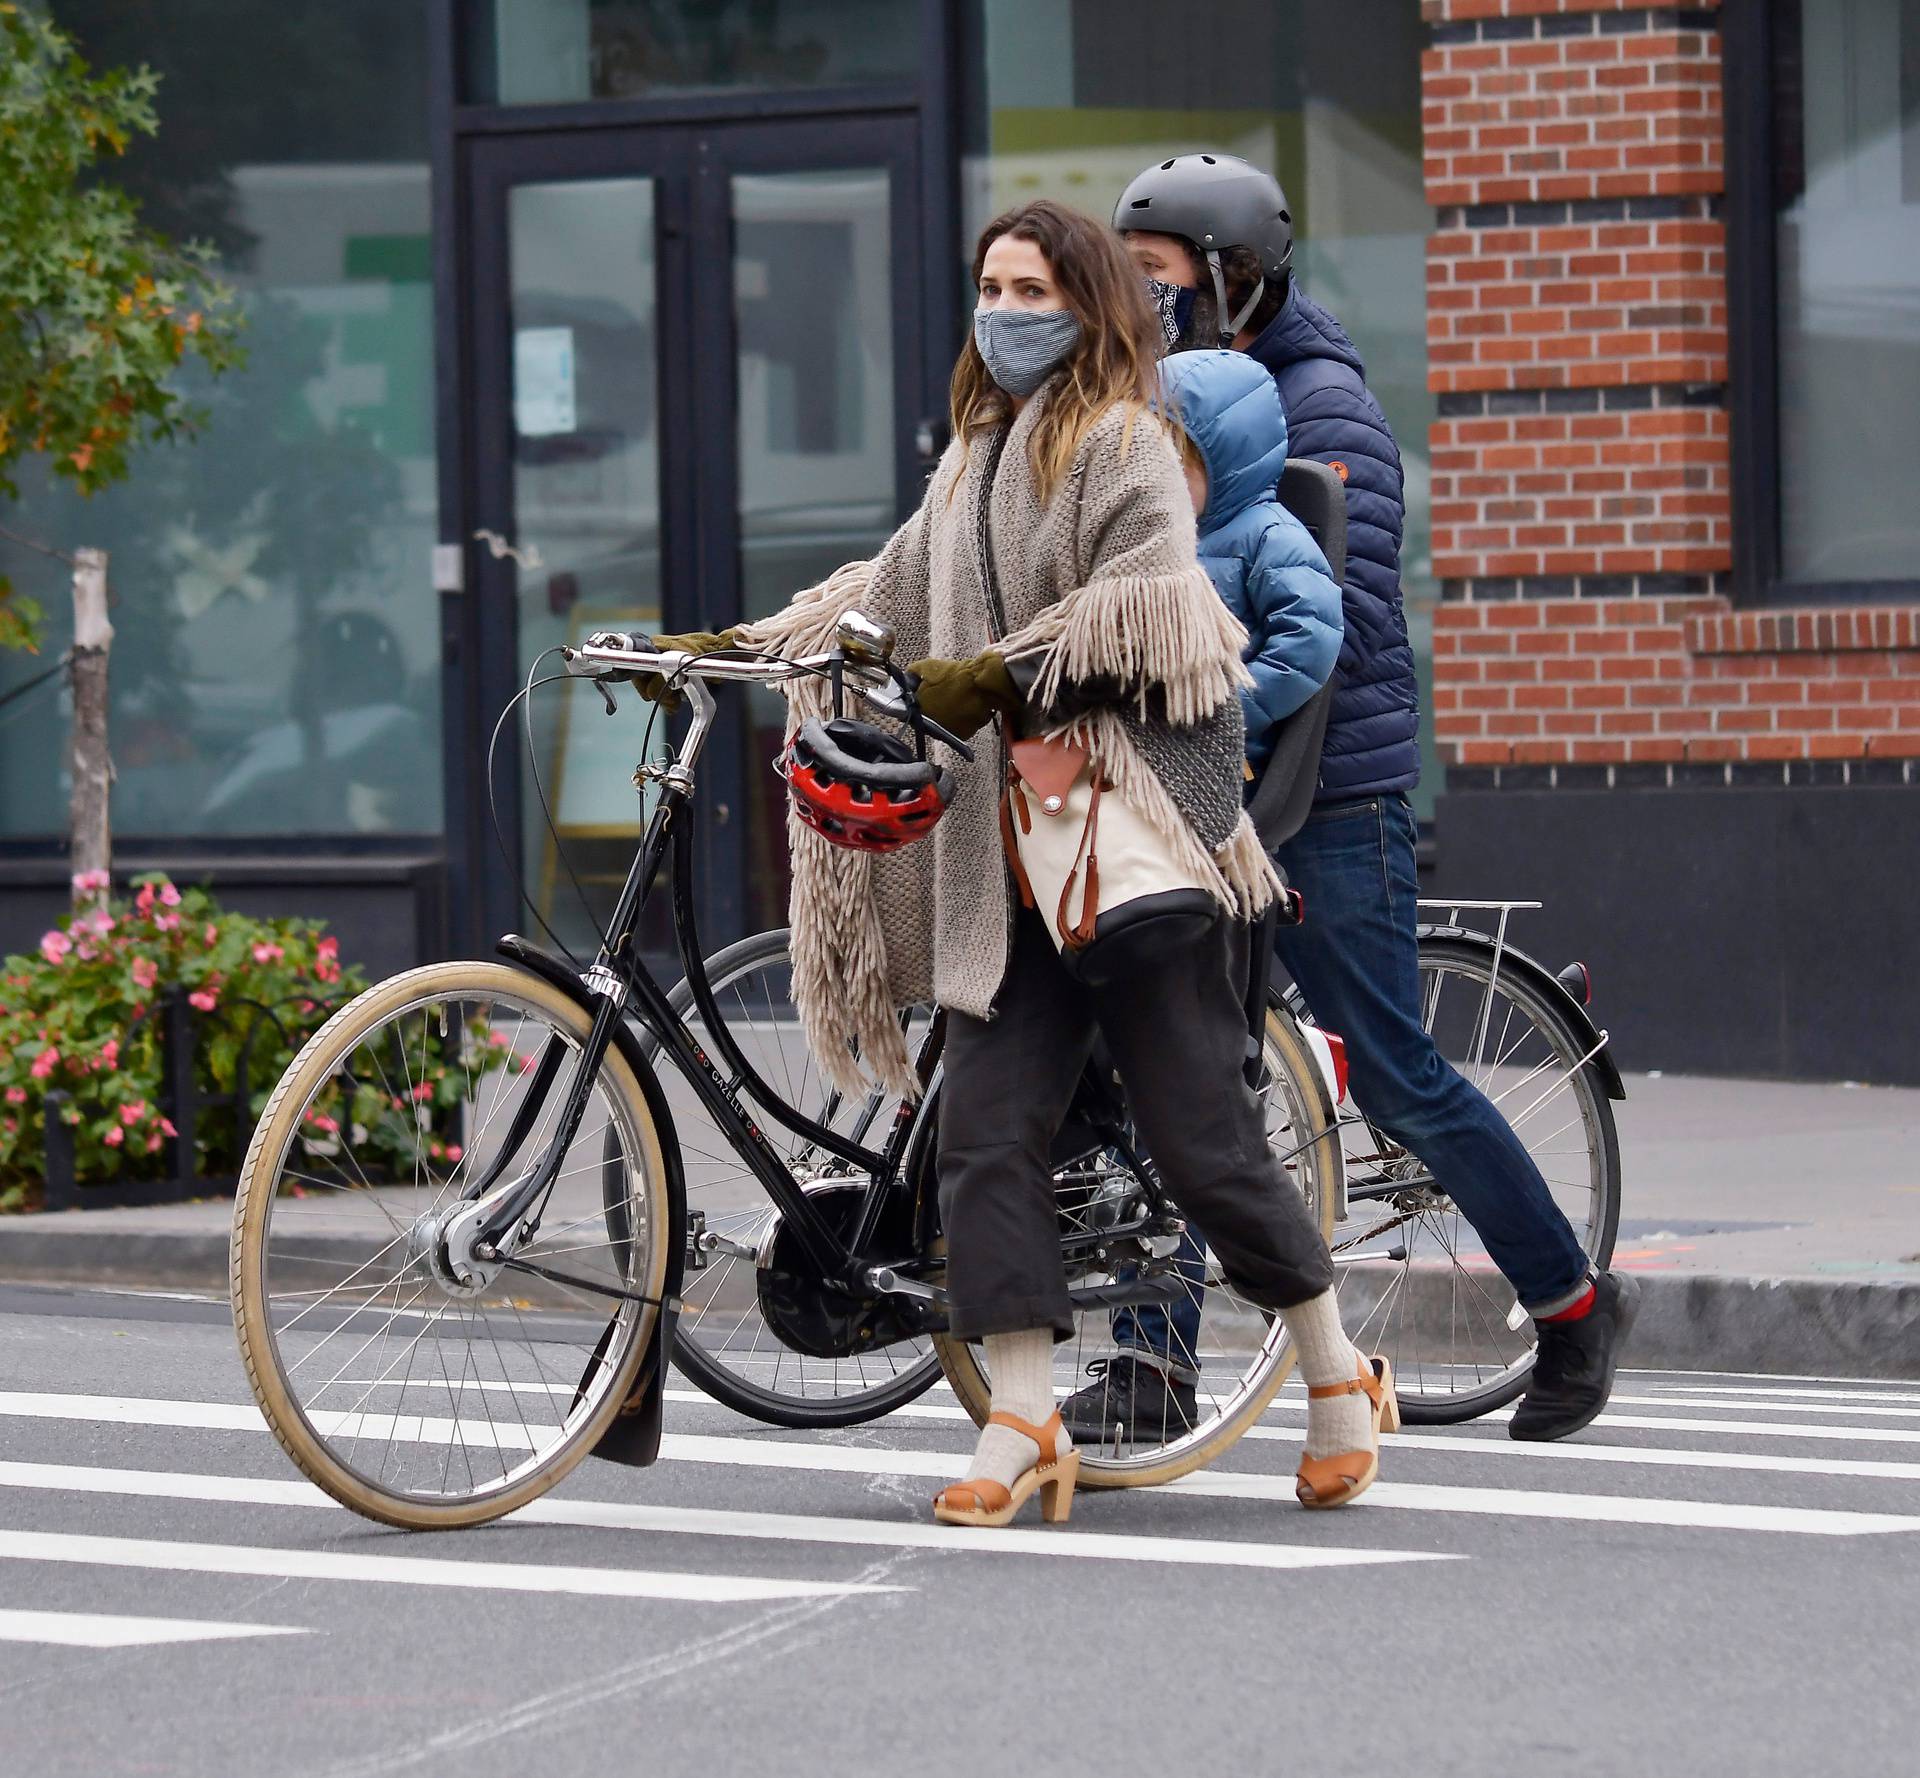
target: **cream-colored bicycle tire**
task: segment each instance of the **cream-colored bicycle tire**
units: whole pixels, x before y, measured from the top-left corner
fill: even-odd
[[[1239,1403],[1202,1438],[1168,1456],[1164,1462],[1143,1467],[1118,1466],[1091,1447],[1082,1448],[1078,1484],[1088,1489],[1157,1486],[1202,1468],[1224,1455],[1262,1415],[1292,1372],[1296,1358],[1288,1340]],[[1266,1038],[1290,1077],[1311,1129],[1324,1132],[1303,1154],[1313,1160],[1321,1177],[1332,1180],[1343,1163],[1334,1104],[1292,1016],[1276,1005],[1268,1008]],[[969,1344],[948,1335],[935,1335],[934,1348],[949,1385],[976,1425],[985,1426],[990,1407],[988,1386]],[[1322,1190],[1314,1208],[1321,1235],[1330,1242],[1335,1224],[1334,1191]]]
[[[335,1462],[318,1434],[310,1427],[280,1376],[270,1324],[264,1269],[267,1215],[279,1173],[267,1178],[262,1165],[287,1151],[300,1110],[315,1087],[373,1026],[422,997],[510,995],[538,1007],[584,1043],[592,1016],[540,977],[498,963],[467,961],[428,965],[388,978],[347,1003],[309,1040],[278,1083],[254,1132],[238,1184],[229,1253],[230,1299],[240,1352],[253,1395],[277,1441],[302,1474],[338,1502],[376,1521],[412,1530],[456,1529],[496,1520],[546,1493],[586,1457],[618,1413],[651,1340],[658,1308],[644,1305],[620,1376],[605,1393],[601,1408],[556,1448],[547,1462],[515,1485],[479,1499],[437,1504],[376,1490]],[[611,1088],[624,1099],[643,1147],[651,1229],[669,1230],[667,1174],[658,1133],[642,1087],[616,1045],[609,1048],[601,1069]],[[642,1292],[657,1297],[664,1287],[668,1256],[665,1238],[653,1241]]]

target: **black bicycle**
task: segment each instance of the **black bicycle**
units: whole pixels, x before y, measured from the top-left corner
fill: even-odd
[[[870,707],[928,734],[880,633],[854,619],[832,653],[793,663],[734,649],[697,658],[607,634],[566,655],[569,673],[603,682],[658,673],[686,695],[692,722],[666,762],[639,768],[656,801],[597,959],[584,972],[519,937],[502,939],[499,960],[435,964],[392,977],[348,1003],[305,1047],[272,1092],[247,1156],[236,1200],[229,1275],[236,1328],[255,1399],[299,1469],[336,1499],[377,1520],[418,1529],[476,1524],[514,1510],[554,1485],[662,1387],[662,1353],[684,1303],[718,1300],[722,1273],[741,1275],[741,1299],[793,1364],[871,1365],[873,1396],[897,1406],[942,1371],[955,1399],[912,1410],[985,1421],[990,1387],[980,1350],[948,1334],[935,1170],[942,1025],[929,1017],[917,1030],[918,1100],[798,1109],[808,1096],[757,1069],[724,1017],[698,943],[691,820],[696,768],[718,709],[711,685],[830,674]],[[1055,1360],[1064,1387],[1150,1338],[1150,1321],[1184,1300],[1201,1308],[1195,1410],[1159,1424],[1120,1428],[1108,1447],[1083,1453],[1082,1483],[1117,1487],[1165,1481],[1213,1460],[1257,1422],[1293,1365],[1282,1322],[1235,1294],[1210,1261],[1180,1257],[1185,1224],[1131,1137],[1115,1083],[1091,1065],[1055,1152],[1059,1233],[1077,1325]],[[1333,1088],[1301,1026],[1270,1011],[1255,1060],[1272,1145],[1328,1235],[1341,1160]],[[712,1194],[688,1211],[690,1106],[759,1199],[747,1241]],[[632,937],[665,872],[685,981],[678,1006],[645,966]]]

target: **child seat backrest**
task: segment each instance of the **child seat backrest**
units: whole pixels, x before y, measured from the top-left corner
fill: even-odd
[[[1262,845],[1271,851],[1299,830],[1312,806],[1332,695],[1331,681],[1279,725],[1272,754],[1247,806]],[[1336,585],[1343,585],[1346,556],[1346,507],[1344,483],[1332,468],[1314,460],[1289,458],[1277,490],[1278,500],[1308,529],[1326,557]]]

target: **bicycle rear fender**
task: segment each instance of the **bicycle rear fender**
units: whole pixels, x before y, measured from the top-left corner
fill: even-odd
[[[667,1357],[671,1349],[673,1321],[682,1286],[687,1235],[684,1169],[671,1111],[656,1072],[629,1020],[616,1023],[613,1040],[641,1086],[658,1134],[667,1171],[669,1216],[668,1257],[663,1289],[668,1306],[658,1317],[631,1394],[591,1455],[632,1466],[648,1466],[657,1459],[662,1428]],[[572,965],[520,936],[509,934],[497,941],[496,952],[561,991],[590,1017],[597,1011],[596,997]]]
[[[1606,1034],[1596,1025],[1590,1012],[1540,961],[1509,943],[1499,948],[1499,969],[1519,976],[1565,1019],[1582,1044],[1583,1053],[1600,1045],[1589,1061],[1610,1100],[1624,1101],[1626,1090]],[[1491,958],[1497,946],[1488,934],[1463,927],[1422,925],[1418,929],[1418,938],[1441,938],[1480,949]]]

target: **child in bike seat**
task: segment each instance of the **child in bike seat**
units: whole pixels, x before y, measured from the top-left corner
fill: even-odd
[[[1324,556],[1308,530],[1275,496],[1288,451],[1287,424],[1273,378],[1245,354],[1224,350],[1184,351],[1163,361],[1158,375],[1168,417],[1174,427],[1198,521],[1198,557],[1223,601],[1249,632],[1243,656],[1254,682],[1241,690],[1250,774],[1257,776],[1271,753],[1277,726],[1319,690],[1332,671],[1345,633],[1341,595]]]
[[[1344,633],[1341,592],[1320,549],[1303,524],[1274,495],[1287,457],[1287,426],[1275,382],[1263,366],[1242,352],[1196,349],[1171,356],[1158,369],[1162,398],[1183,462],[1197,518],[1199,559],[1222,599],[1249,632],[1242,654],[1253,681],[1243,688],[1249,792],[1271,754],[1280,723],[1308,701],[1333,671]],[[1114,1341],[1127,1355],[1107,1363],[1102,1375],[1062,1404],[1066,1429],[1084,1440],[1101,1440],[1115,1423],[1172,1427],[1197,1424],[1198,1338],[1205,1267],[1202,1250],[1189,1232],[1178,1253],[1176,1267],[1191,1289],[1173,1310],[1152,1306],[1124,1309],[1114,1316]]]

